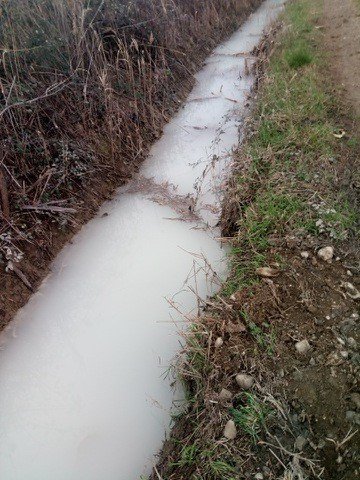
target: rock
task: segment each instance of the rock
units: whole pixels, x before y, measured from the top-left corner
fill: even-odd
[[[341,351],[340,354],[342,357],[342,358],[347,359],[349,357],[349,353],[348,352],[344,350],[345,351]]]
[[[307,439],[303,436],[301,435],[297,437],[294,443],[294,449],[298,451],[302,451],[307,442]]]
[[[309,366],[315,366],[316,364],[316,362],[314,358],[312,357],[310,360],[309,364],[311,365]]]
[[[224,388],[223,388],[220,393],[219,395],[219,399],[223,401],[229,401],[231,400],[233,396],[231,392],[228,390]]]
[[[300,341],[295,344],[295,349],[296,347],[297,352],[303,355],[307,353],[311,350],[311,346],[308,341],[309,340],[303,339],[305,340]]]
[[[254,478],[256,480],[263,480],[264,478],[263,474],[259,472],[259,473],[256,474]]]
[[[302,258],[307,259],[309,258],[310,254],[308,251],[302,251],[300,255],[301,255]]]
[[[350,398],[351,400],[358,410],[360,410],[360,394],[358,393],[352,393],[350,396]]]
[[[334,255],[334,251],[333,247],[329,246],[328,246],[320,249],[317,253],[318,257],[323,260],[326,261],[331,261]]]
[[[345,289],[348,296],[354,300],[359,300],[360,298],[360,293],[358,290],[352,283],[348,282],[343,282],[342,285]]]
[[[224,342],[222,338],[220,337],[218,337],[215,342],[215,348],[220,348],[223,344]]]
[[[256,274],[260,275],[262,277],[269,278],[277,276],[279,273],[280,272],[276,269],[268,267],[261,267],[256,269]]]
[[[237,432],[235,424],[233,420],[229,420],[226,425],[224,429],[224,437],[230,440],[232,440],[236,438]]]
[[[254,379],[252,376],[245,374],[238,374],[236,377],[236,381],[239,386],[245,390],[249,390],[253,385],[254,383]]]

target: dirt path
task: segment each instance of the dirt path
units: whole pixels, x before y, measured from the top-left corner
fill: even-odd
[[[335,73],[340,83],[343,85],[346,98],[353,107],[359,121],[360,118],[360,6],[356,5],[354,0],[324,0],[324,22],[327,47],[330,54],[329,61],[333,62]]]

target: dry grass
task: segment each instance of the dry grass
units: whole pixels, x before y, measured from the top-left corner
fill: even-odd
[[[115,184],[132,174],[150,144],[161,132],[162,127],[179,103],[182,93],[188,91],[193,81],[192,75],[208,51],[239,24],[257,0],[136,0],[25,0],[21,1],[3,0],[0,9],[0,128],[1,252],[7,260],[17,261],[28,243],[48,243],[50,236],[44,241],[43,226],[53,222],[65,230],[74,212],[88,207],[82,203],[90,189],[96,190],[116,176]]]

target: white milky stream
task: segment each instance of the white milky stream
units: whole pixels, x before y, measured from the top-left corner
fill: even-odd
[[[133,480],[149,473],[170,424],[170,409],[180,393],[175,393],[165,372],[182,344],[179,330],[187,326],[179,312],[196,315],[199,301],[214,293],[218,287],[215,271],[221,276],[226,270],[225,254],[218,240],[219,199],[232,148],[238,144],[241,120],[254,79],[247,71],[252,61],[250,53],[281,8],[282,0],[267,0],[230,39],[215,50],[196,77],[197,83],[181,110],[165,128],[162,138],[154,145],[137,178],[118,192],[63,250],[54,262],[51,273],[37,292],[1,335],[0,364],[0,480]]]

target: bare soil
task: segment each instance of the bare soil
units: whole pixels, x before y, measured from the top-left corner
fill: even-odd
[[[327,46],[329,53],[329,64],[332,65],[335,76],[343,88],[343,92],[345,97],[352,106],[359,120],[360,117],[360,4],[356,5],[356,0],[324,0],[323,17]]]

